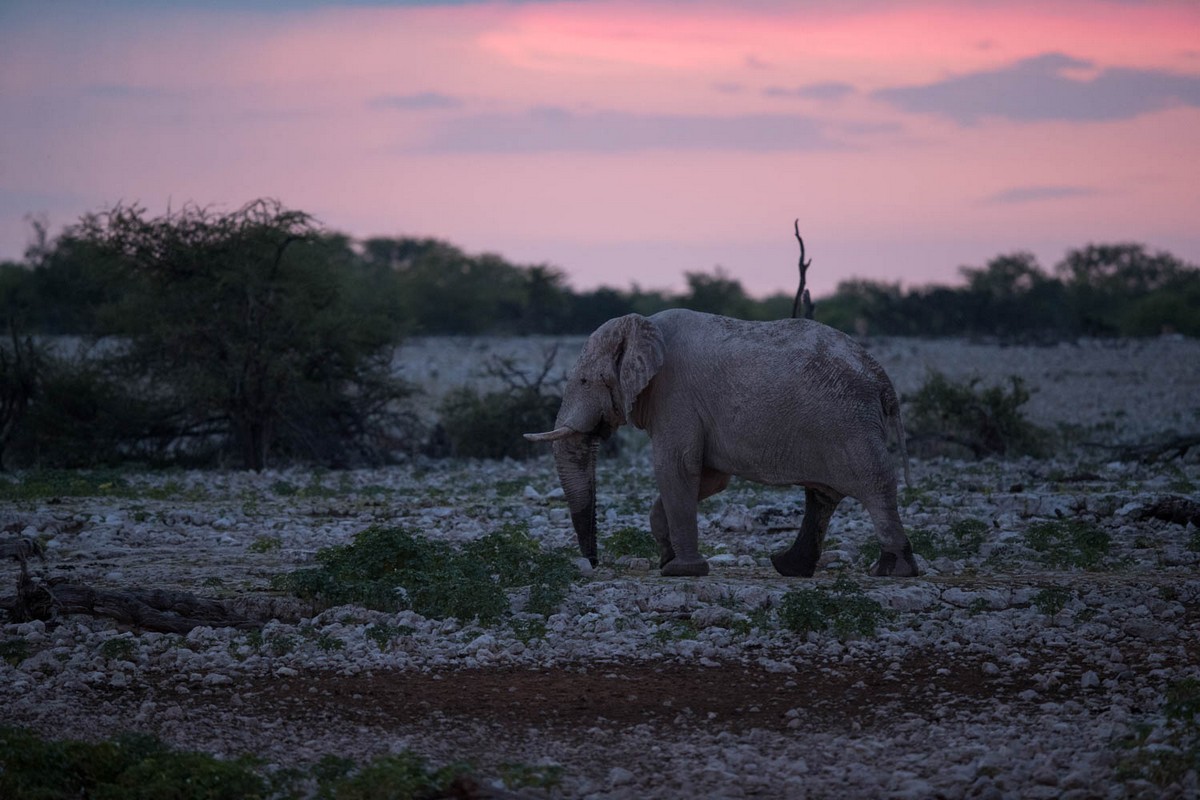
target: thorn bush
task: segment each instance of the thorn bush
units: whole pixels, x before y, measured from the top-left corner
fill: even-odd
[[[980,387],[981,379],[976,377],[957,383],[940,372],[931,371],[924,385],[914,394],[905,398],[911,407],[906,422],[916,443],[933,442],[932,452],[939,454],[948,446],[968,449],[975,457],[1023,455],[1046,456],[1048,432],[1027,421],[1020,409],[1032,396],[1019,376],[1010,376],[1008,389],[998,386]]]

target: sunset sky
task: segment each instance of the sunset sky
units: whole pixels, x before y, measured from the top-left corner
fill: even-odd
[[[523,264],[546,263],[564,269],[574,287],[680,288],[684,272],[723,267],[755,294],[795,290],[796,217],[814,263],[809,284],[819,296],[849,277],[904,281],[905,285],[954,282],[962,265],[981,266],[999,253],[1032,250],[1048,269],[1071,248],[1091,242],[1138,241],[1200,264],[1200,2],[892,1],[602,2],[280,2],[225,0],[0,1],[0,259],[19,259],[32,234],[27,214],[48,220],[52,231],[117,201],[138,202],[157,214],[188,201],[230,210],[264,195],[313,214],[328,228],[356,236],[432,236]]]

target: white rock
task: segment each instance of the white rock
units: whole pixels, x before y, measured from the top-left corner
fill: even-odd
[[[634,775],[630,770],[617,766],[610,769],[608,776],[608,782],[610,786],[617,786],[629,784],[634,780]]]

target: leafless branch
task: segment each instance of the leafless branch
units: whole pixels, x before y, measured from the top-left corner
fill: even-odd
[[[798,265],[799,269],[799,286],[792,308],[792,318],[797,318],[802,310],[804,319],[813,319],[814,308],[806,284],[807,267],[811,266],[811,259],[805,260],[805,245],[798,228],[798,218],[794,224],[795,237],[799,244],[800,252]]]

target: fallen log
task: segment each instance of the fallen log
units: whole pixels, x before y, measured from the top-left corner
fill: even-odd
[[[46,621],[68,614],[83,614],[114,619],[119,623],[149,631],[185,634],[197,627],[233,627],[243,629],[260,627],[269,620],[298,621],[302,616],[300,603],[292,598],[249,595],[228,599],[205,598],[184,591],[136,588],[122,589],[102,589],[71,582],[65,578],[34,579],[29,573],[27,559],[35,554],[45,560],[43,551],[36,541],[29,539],[15,539],[0,542],[0,556],[17,559],[21,564],[16,595],[0,596],[0,609],[11,622]]]
[[[1139,512],[1139,519],[1153,518],[1180,525],[1193,524],[1200,528],[1200,502],[1179,495],[1167,495],[1157,499],[1153,502],[1142,507]]]
[[[1088,441],[1087,446],[1115,451],[1113,457],[1117,461],[1135,461],[1143,463],[1151,463],[1161,460],[1170,460],[1183,457],[1194,447],[1200,447],[1200,433],[1177,436],[1163,441],[1130,445],[1112,445]]]
[[[36,540],[28,538],[17,538],[0,542],[0,558],[13,558],[24,564],[27,559],[35,556],[45,560],[44,551],[42,547]]]

